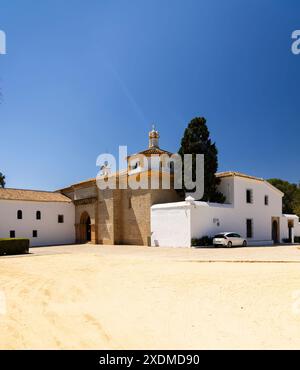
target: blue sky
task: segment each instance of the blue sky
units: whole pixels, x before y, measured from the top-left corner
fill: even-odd
[[[147,135],[152,123],[156,123],[161,135],[160,147],[177,152],[186,125],[195,116],[205,116],[212,136],[219,150],[219,170],[235,170],[266,178],[279,177],[297,183],[300,179],[299,146],[300,140],[300,55],[296,56],[291,53],[291,33],[300,27],[300,4],[298,0],[109,0],[1,0],[0,27],[7,34],[7,55],[0,55],[0,84],[3,97],[0,107],[0,171],[6,174],[8,187],[54,190],[97,175],[96,157],[103,152],[117,153],[118,145],[128,145],[130,152],[136,152],[147,147]]]

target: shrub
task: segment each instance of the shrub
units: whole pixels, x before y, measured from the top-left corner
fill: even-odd
[[[192,239],[191,243],[193,247],[205,246],[209,246],[213,244],[213,238],[206,236],[205,236],[201,238],[196,238]]]
[[[300,245],[300,236],[296,236],[295,238],[294,236],[294,243],[299,243]],[[282,239],[282,242],[285,243],[291,243],[290,239],[286,238],[287,239]]]
[[[3,254],[9,255],[20,254],[24,254],[29,253],[30,242],[29,239],[20,239],[14,238],[16,239],[0,239],[0,255],[5,255]]]

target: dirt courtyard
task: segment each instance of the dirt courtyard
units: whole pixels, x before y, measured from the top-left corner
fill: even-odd
[[[100,246],[85,245],[39,248],[32,248],[31,255],[0,257],[0,349],[219,349],[236,348],[240,349],[271,348],[300,349],[300,250],[296,247],[281,247],[218,249],[188,249]]]

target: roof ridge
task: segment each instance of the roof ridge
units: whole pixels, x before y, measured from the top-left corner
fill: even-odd
[[[216,176],[220,178],[225,177],[232,177],[236,176],[258,181],[266,183],[267,185],[279,193],[284,195],[284,193],[277,188],[268,181],[266,179],[249,175],[236,171],[225,171],[217,173],[216,172]]]
[[[215,173],[217,177],[226,176],[233,176],[244,177],[252,179],[260,180],[261,181],[265,181],[265,179],[264,178],[251,175],[246,174],[238,171],[222,171],[222,172]]]
[[[12,188],[8,187],[2,188],[0,186],[0,191],[4,190],[8,190],[23,191],[39,192],[48,193],[57,193],[57,191],[45,190],[28,189],[18,188]]]

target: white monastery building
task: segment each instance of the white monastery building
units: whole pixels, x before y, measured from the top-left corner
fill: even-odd
[[[13,189],[0,189],[0,238],[29,238],[32,246],[70,244],[75,243],[75,209],[74,205],[70,199],[61,193]]]
[[[282,215],[282,199],[284,194],[265,180],[236,172],[224,172],[216,175],[222,180],[218,188],[226,197],[226,204],[220,204],[195,201],[189,197],[183,202],[153,205],[151,209],[152,246],[165,246],[190,247],[192,239],[207,236],[212,237],[221,232],[234,232],[238,233],[247,240],[249,245],[269,245],[282,242],[283,239],[289,239],[292,243],[295,236],[300,236],[300,227],[299,218],[294,215]]]

